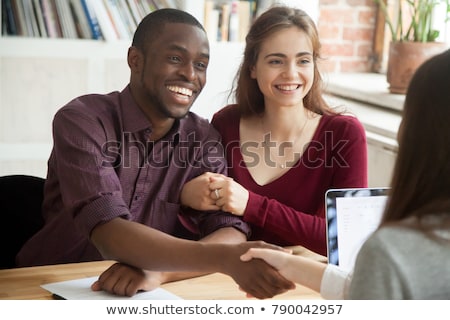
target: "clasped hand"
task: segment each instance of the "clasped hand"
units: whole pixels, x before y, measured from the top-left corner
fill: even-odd
[[[184,205],[200,211],[219,210],[231,213],[235,215],[242,216],[245,211],[249,197],[249,192],[238,183],[231,178],[220,174],[207,172],[191,180],[184,185],[181,194],[181,203]]]

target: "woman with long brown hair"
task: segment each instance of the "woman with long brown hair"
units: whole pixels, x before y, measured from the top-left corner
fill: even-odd
[[[341,114],[327,104],[322,95],[322,79],[319,71],[320,43],[316,27],[312,19],[302,10],[281,6],[276,6],[267,10],[254,21],[247,35],[243,61],[236,77],[235,97],[237,103],[226,106],[214,115],[212,123],[221,135],[228,163],[228,176],[207,173],[185,184],[181,197],[182,204],[201,210],[222,210],[239,216],[252,227],[252,240],[261,240],[283,246],[301,245],[321,254],[326,255],[325,206],[325,192],[331,188],[367,187],[367,149],[365,131],[358,119],[353,116]]]
[[[372,234],[359,251],[352,274],[348,274],[337,267],[269,250],[250,249],[241,259],[261,258],[279,270],[286,278],[321,292],[325,298],[376,299],[450,299],[450,130],[448,124],[450,117],[450,49],[424,63],[416,72],[408,88],[404,105],[402,122],[398,134],[399,149],[391,185],[391,193],[379,229]]]

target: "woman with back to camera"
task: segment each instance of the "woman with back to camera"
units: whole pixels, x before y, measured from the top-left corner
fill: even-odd
[[[320,292],[323,297],[331,299],[345,298],[352,299],[413,299],[417,300],[432,299],[450,299],[450,132],[447,122],[450,118],[450,49],[424,63],[416,72],[411,81],[405,98],[402,121],[399,129],[398,140],[399,147],[391,184],[391,192],[380,227],[365,243],[358,254],[353,273],[348,274],[337,267],[283,253],[279,255],[274,251],[251,249],[240,259],[261,258],[276,268],[286,278]]]
[[[361,124],[355,117],[339,113],[328,106],[322,95],[322,81],[318,66],[320,55],[320,44],[316,26],[310,17],[302,10],[281,6],[274,6],[258,17],[252,25],[247,36],[243,61],[236,77],[235,95],[237,103],[225,107],[214,115],[212,123],[221,134],[228,163],[228,177],[219,174],[207,173],[186,183],[181,196],[182,204],[201,210],[223,210],[242,217],[252,228],[252,238],[284,246],[300,245],[326,256],[326,239],[324,211],[325,204],[324,195],[329,188],[367,187],[367,152],[365,132]]]

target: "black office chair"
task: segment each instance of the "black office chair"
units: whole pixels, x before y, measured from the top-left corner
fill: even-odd
[[[12,268],[16,266],[15,261],[15,257],[18,252],[26,241],[40,229],[43,225],[42,209],[41,209],[43,198],[43,191],[45,179],[38,177],[23,175],[10,175],[0,177],[0,212],[1,216],[0,221],[0,269]]]

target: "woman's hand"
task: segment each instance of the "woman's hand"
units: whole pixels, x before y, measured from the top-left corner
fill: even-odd
[[[249,261],[253,259],[261,259],[273,267],[286,277],[285,268],[289,268],[289,259],[292,252],[288,250],[278,250],[255,248],[251,248],[239,258],[243,261]]]
[[[203,211],[214,210],[220,210],[240,216],[244,214],[247,204],[249,196],[249,192],[243,187],[232,179],[221,174],[207,172],[187,182],[183,187],[180,198],[182,205],[190,207],[194,209]]]
[[[210,197],[215,201],[215,205],[219,207],[223,211],[231,213],[239,216],[243,216],[246,208],[249,197],[249,192],[243,187],[238,183],[231,178],[222,175],[220,176],[214,175],[210,177],[210,181],[209,188],[211,192]]]
[[[250,248],[247,252],[240,256],[241,261],[246,261],[261,260],[272,266],[274,268],[286,279],[295,283],[297,283],[312,289],[320,293],[323,276],[328,264],[326,264],[306,257],[289,254],[289,251],[266,249],[267,248]]]

